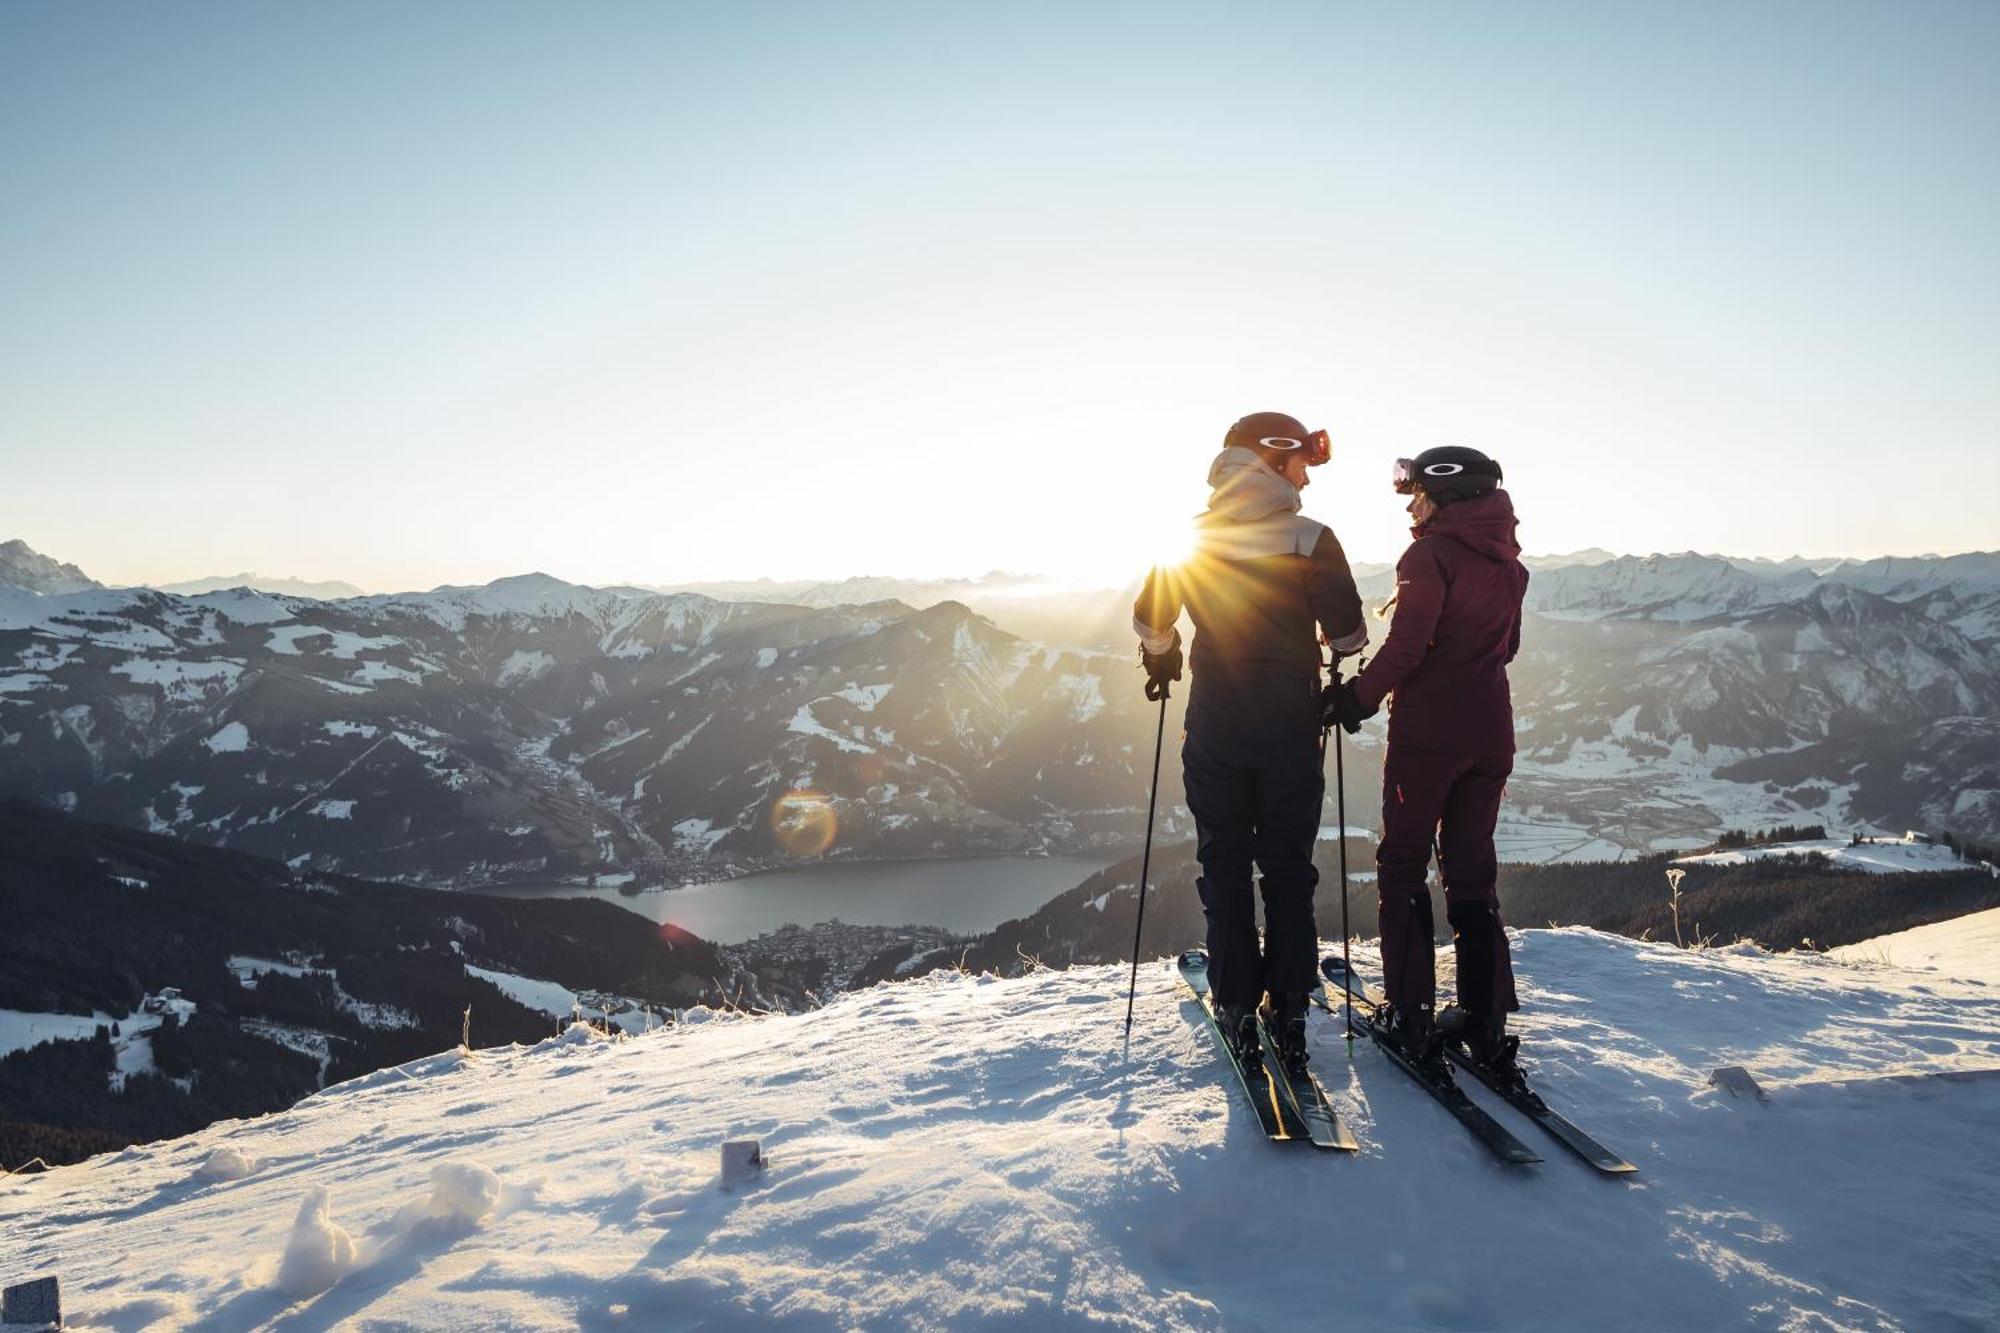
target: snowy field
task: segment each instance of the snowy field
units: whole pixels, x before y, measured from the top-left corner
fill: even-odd
[[[176,998],[158,1003],[158,1012],[150,1012],[144,1007],[127,1015],[109,1015],[97,1011],[89,1016],[55,1013],[38,1013],[0,1009],[0,1056],[50,1041],[90,1039],[98,1026],[118,1028],[120,1035],[114,1039],[119,1074],[152,1071],[150,1034],[161,1025],[164,1013],[170,1011],[184,1019],[195,1012],[194,1003]]]
[[[1549,1157],[1538,1167],[1504,1169],[1364,1042],[1349,1053],[1331,1019],[1314,1018],[1315,1064],[1363,1145],[1355,1158],[1262,1142],[1248,1109],[1227,1090],[1206,1029],[1163,960],[1145,966],[1130,1050],[1121,1047],[1124,971],[1112,966],[1002,980],[948,974],[854,993],[811,1015],[753,1019],[696,1013],[682,1026],[614,1043],[579,1030],[535,1047],[437,1056],[330,1088],[289,1111],[0,1185],[0,1281],[60,1273],[73,1329],[1041,1329],[1966,1330],[1994,1327],[2000,1194],[2000,992],[1980,981],[1824,956],[1692,951],[1570,929],[1516,934],[1528,1012],[1522,1025],[1552,1098],[1640,1166],[1634,1179],[1600,1179],[1501,1106],[1496,1112]],[[761,1136],[771,1164],[759,1182],[718,1187],[719,1144]],[[1770,1093],[1762,1104],[1707,1087],[1710,1069],[1745,1064]]]
[[[1958,978],[1979,980],[1990,986],[2000,987],[2000,907],[1830,950],[1834,957],[1909,969],[1937,971]]]
[[[1873,837],[1856,846],[1846,839],[1825,839],[1778,843],[1676,858],[1676,864],[1741,865],[1751,861],[1817,854],[1827,857],[1835,867],[1877,873],[1966,869],[1969,864],[1947,847],[1912,838]]]
[[[30,1012],[0,1009],[0,1056],[49,1041],[87,1039],[93,1036],[96,1027],[121,1021],[116,1017],[99,1013],[88,1016],[66,1014]]]

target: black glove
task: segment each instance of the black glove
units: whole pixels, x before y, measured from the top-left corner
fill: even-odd
[[[1320,701],[1320,719],[1322,727],[1340,726],[1350,734],[1358,733],[1362,722],[1376,714],[1378,708],[1364,707],[1356,695],[1352,682],[1338,679],[1322,689]]]
[[[1156,655],[1141,649],[1141,661],[1147,673],[1148,681],[1145,687],[1145,696],[1148,701],[1161,701],[1170,693],[1169,682],[1178,681],[1182,678],[1183,656],[1180,646],[1178,641],[1164,653]]]

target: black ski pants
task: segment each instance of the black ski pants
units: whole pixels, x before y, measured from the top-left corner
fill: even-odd
[[[1317,934],[1312,901],[1318,875],[1313,860],[1325,787],[1317,712],[1317,679],[1261,682],[1254,690],[1196,691],[1191,699],[1182,756],[1186,798],[1197,827],[1198,889],[1206,918],[1211,986],[1217,1005],[1254,1006],[1267,990],[1306,993],[1316,985]],[[1260,875],[1266,936],[1259,951],[1252,871]]]
[[[1509,947],[1499,912],[1494,830],[1514,755],[1459,756],[1390,743],[1385,757],[1382,836],[1377,851],[1380,935],[1386,996],[1394,1004],[1431,1006],[1436,1000],[1434,925],[1427,874],[1434,848],[1437,852],[1456,955],[1458,1001],[1464,1009],[1485,1015],[1518,1010]]]

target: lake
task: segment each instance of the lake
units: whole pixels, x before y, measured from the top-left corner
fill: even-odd
[[[757,873],[735,879],[639,893],[569,884],[514,885],[480,892],[525,897],[595,897],[658,921],[669,921],[713,943],[740,943],[788,923],[808,925],[837,918],[846,923],[869,925],[927,924],[965,933],[987,932],[1006,920],[1026,916],[1119,858],[1108,855],[1073,857],[992,857],[890,862],[843,862]]]

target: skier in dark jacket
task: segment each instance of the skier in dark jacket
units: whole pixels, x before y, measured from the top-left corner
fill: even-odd
[[[1515,517],[1498,462],[1473,449],[1445,446],[1396,463],[1395,489],[1410,496],[1413,542],[1399,561],[1391,629],[1380,652],[1357,677],[1326,690],[1326,718],[1352,732],[1387,699],[1391,708],[1384,770],[1383,825],[1377,856],[1381,949],[1390,1024],[1408,1055],[1434,1067],[1442,1063],[1444,1039],[1461,1041],[1475,1058],[1509,1069],[1518,1043],[1505,1035],[1505,1015],[1519,1007],[1496,891],[1497,863],[1493,834],[1515,751],[1507,666],[1518,652],[1527,572],[1520,562]],[[1435,1014],[1434,925],[1426,876],[1436,848],[1456,954],[1458,1004]]]
[[[1198,889],[1208,923],[1211,989],[1225,1038],[1247,1065],[1262,1058],[1256,1020],[1260,998],[1270,992],[1264,1015],[1282,1061],[1295,1070],[1305,1066],[1305,1008],[1315,977],[1317,937],[1312,900],[1318,876],[1313,860],[1324,790],[1318,701],[1321,641],[1340,654],[1358,652],[1368,640],[1361,602],[1341,545],[1330,529],[1299,514],[1308,468],[1328,458],[1326,437],[1283,413],[1255,413],[1234,423],[1208,473],[1212,496],[1196,523],[1195,553],[1179,566],[1152,570],[1133,609],[1152,700],[1182,674],[1178,620],[1185,607],[1195,628],[1188,664],[1192,671],[1183,753],[1184,786],[1197,829]],[[1266,931],[1260,954],[1252,889],[1253,866],[1260,873]]]

